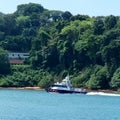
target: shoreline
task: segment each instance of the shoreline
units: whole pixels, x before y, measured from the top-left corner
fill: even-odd
[[[35,86],[37,87],[0,87],[0,91],[1,89],[5,89],[8,90],[6,89],[11,90],[46,90],[39,87]]]
[[[40,87],[36,86],[34,87],[0,87],[0,90],[38,90],[43,91],[41,90],[45,91],[46,90]],[[100,93],[100,92],[104,93],[113,94],[120,94],[120,90],[115,90],[117,91],[113,90],[108,90],[110,89],[104,90],[100,89],[98,90],[94,90],[86,89],[87,93],[92,93],[90,92],[96,93]]]

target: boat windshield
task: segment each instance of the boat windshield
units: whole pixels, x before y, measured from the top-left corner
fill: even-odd
[[[53,85],[53,87],[58,87],[67,88],[67,86],[65,85]]]

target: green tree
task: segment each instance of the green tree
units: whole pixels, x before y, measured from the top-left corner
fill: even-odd
[[[4,16],[6,16],[2,13],[0,13],[0,31],[3,32],[4,26]]]
[[[30,25],[35,28],[39,28],[40,24],[40,15],[38,13],[34,13],[30,15]]]
[[[81,21],[86,20],[91,18],[87,15],[83,15],[77,14],[79,15],[72,16],[71,19],[72,21],[79,20]]]
[[[23,35],[20,35],[16,36],[7,36],[5,40],[6,41],[2,43],[2,47],[6,49],[6,50],[13,51],[28,52],[31,48],[31,38],[22,36]]]
[[[119,52],[120,46],[120,40],[119,39],[115,39],[117,40],[111,41],[109,45],[104,47],[102,50],[102,57],[104,61],[107,65],[108,67],[108,71],[110,72],[111,76],[112,76],[115,71],[120,65],[120,50]]]
[[[62,39],[66,40],[70,42],[76,41],[78,35],[78,31],[75,26],[69,25],[67,26],[65,26],[62,30],[60,34],[60,39]]]
[[[43,57],[41,54],[41,52],[39,51],[35,52],[34,50],[34,54],[31,55],[30,62],[31,64],[33,69],[40,69],[38,68],[42,67]]]
[[[16,19],[16,24],[20,30],[21,31],[25,28],[30,28],[31,27],[31,23],[30,16],[26,16],[20,15],[22,16],[18,16]]]
[[[115,89],[119,89],[120,87],[120,66],[114,73],[110,83],[110,86]]]
[[[86,85],[87,85],[88,88],[95,89],[105,89],[109,88],[109,81],[108,78],[109,80],[108,73],[108,72],[106,68],[107,67],[95,66],[94,71]]]
[[[105,29],[104,24],[103,18],[104,20],[104,18],[97,17],[94,22],[94,34],[99,35],[103,33]]]
[[[53,83],[53,77],[49,74],[45,74],[47,75],[44,75],[38,84],[41,88],[45,88],[46,89],[52,85]]]
[[[81,70],[79,74],[75,74],[75,77],[72,78],[72,82],[73,86],[78,87],[85,87],[88,80],[89,80],[91,75],[93,71],[92,67],[89,66],[89,67],[84,68],[82,71]]]
[[[86,55],[87,51],[87,42],[85,41],[80,40],[76,42],[75,45],[75,49],[74,47],[75,51],[75,58],[77,63],[76,68],[80,70],[84,67],[90,63],[90,60],[88,56]]]
[[[60,15],[64,12],[54,10],[50,11],[49,15],[50,13],[50,19],[54,21],[55,22],[56,22],[62,19],[62,15]]]
[[[8,14],[4,16],[4,21],[3,32],[5,32],[5,34],[10,35],[14,35],[18,34],[18,32],[16,28],[16,22],[14,14]]]
[[[62,15],[63,19],[66,20],[71,20],[69,19],[73,16],[72,15],[69,11],[65,11]]]
[[[0,49],[0,74],[6,74],[10,73],[10,65],[8,59],[8,53],[4,50],[1,48]]]
[[[117,17],[116,17],[112,15],[108,16],[105,18],[105,23],[106,29],[110,29],[114,28],[117,23]]]
[[[43,30],[39,30],[38,35],[39,40],[40,39],[42,47],[43,46],[47,46],[48,41],[52,38],[51,37],[47,32]]]
[[[30,4],[26,4],[18,5],[17,8],[16,14],[18,15],[22,15],[26,16],[30,15],[34,13],[42,13],[44,9],[43,6],[39,5],[41,4],[32,3],[28,3]]]

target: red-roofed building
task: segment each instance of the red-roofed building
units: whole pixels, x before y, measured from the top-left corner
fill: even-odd
[[[23,64],[24,62],[24,60],[16,59],[9,59],[9,63],[12,64]]]
[[[29,57],[31,55],[29,53],[25,53],[15,52],[8,52],[8,57],[10,65],[11,64],[23,64],[25,59]]]

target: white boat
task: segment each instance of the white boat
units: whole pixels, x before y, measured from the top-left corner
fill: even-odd
[[[58,82],[54,83],[55,84],[47,89],[47,92],[51,92],[62,93],[75,93],[86,94],[86,92],[87,94],[86,89],[78,88],[74,88],[71,84],[69,78],[69,76],[66,76],[65,79],[62,80],[62,82]]]

